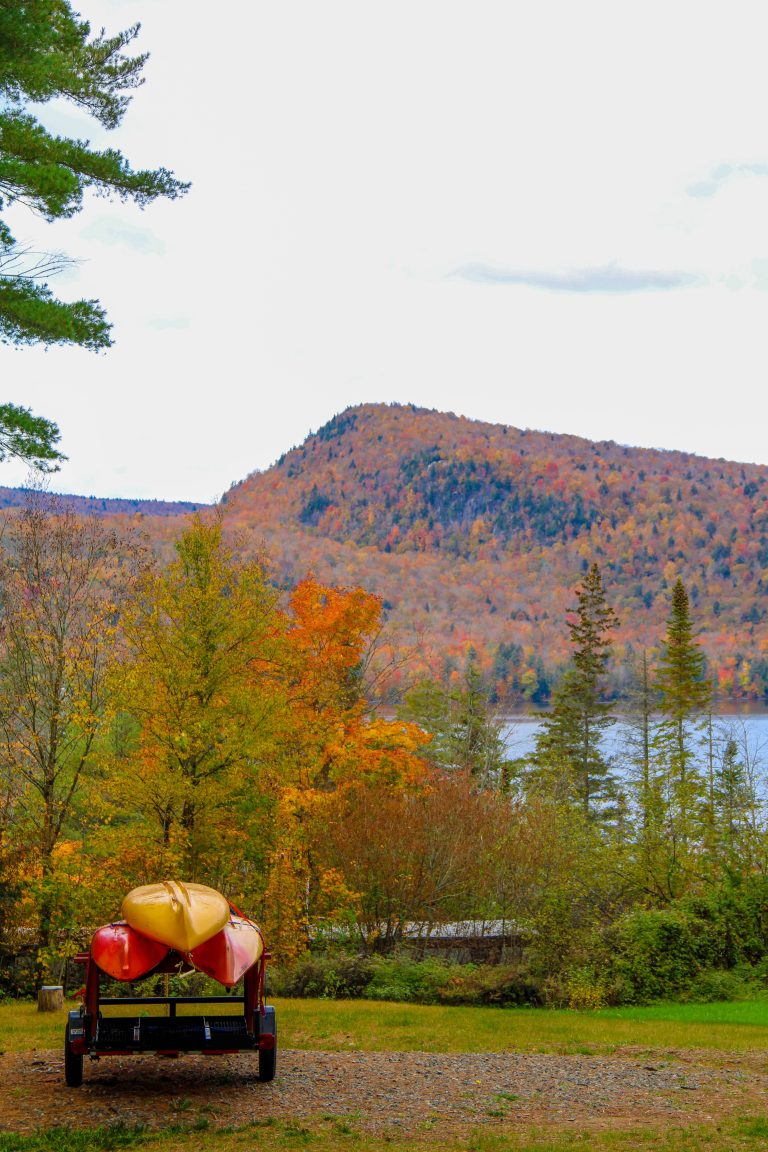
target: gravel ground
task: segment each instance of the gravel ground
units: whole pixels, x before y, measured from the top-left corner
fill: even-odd
[[[242,1124],[261,1118],[349,1117],[361,1128],[407,1131],[446,1125],[452,1130],[509,1122],[611,1127],[634,1122],[646,1125],[713,1120],[725,1115],[768,1111],[768,1058],[765,1053],[667,1052],[627,1049],[615,1055],[453,1054],[280,1051],[277,1078],[270,1084],[260,1084],[254,1057],[106,1057],[94,1064],[86,1060],[84,1086],[70,1090],[63,1083],[63,1060],[59,1050],[0,1055],[0,1129],[21,1132],[56,1124],[83,1126],[122,1122],[159,1126],[207,1117],[212,1124]]]

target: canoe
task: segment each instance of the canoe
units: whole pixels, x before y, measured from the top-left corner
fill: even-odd
[[[240,979],[261,957],[264,947],[262,935],[258,927],[251,920],[233,915],[228,923],[214,936],[185,954],[185,959],[196,968],[228,987],[234,986]]]
[[[229,920],[230,910],[227,899],[215,890],[204,885],[174,881],[165,881],[160,883],[142,886],[131,891],[123,900],[121,914],[131,927],[148,937],[182,953],[187,953],[217,934]]]
[[[95,962],[102,971],[117,980],[130,981],[138,979],[156,967],[168,955],[169,949],[165,944],[149,939],[124,922],[117,922],[101,927],[95,932],[90,944],[90,953]]]

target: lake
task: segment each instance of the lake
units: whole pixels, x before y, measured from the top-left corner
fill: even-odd
[[[768,766],[768,712],[746,711],[740,712],[721,713],[713,716],[713,734],[716,743],[723,740],[726,733],[732,732],[740,746],[747,741],[751,753]],[[508,752],[514,757],[522,757],[533,751],[537,734],[541,728],[540,718],[530,714],[520,714],[503,717],[503,733]],[[606,755],[620,757],[626,741],[627,727],[619,718],[606,732],[602,745]]]

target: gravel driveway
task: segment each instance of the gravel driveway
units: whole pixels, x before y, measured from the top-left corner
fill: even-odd
[[[64,1084],[61,1052],[8,1053],[0,1057],[0,1129],[22,1132],[57,1124],[83,1126],[125,1122],[159,1126],[206,1116],[212,1124],[242,1124],[265,1118],[349,1117],[359,1128],[407,1131],[449,1125],[452,1130],[511,1122],[612,1126],[632,1121],[645,1124],[712,1120],[728,1114],[768,1111],[768,1066],[765,1053],[730,1054],[707,1051],[650,1052],[627,1049],[613,1055],[458,1054],[280,1051],[275,1082],[260,1084],[254,1057],[106,1057],[93,1064],[86,1060],[84,1087],[70,1090]]]

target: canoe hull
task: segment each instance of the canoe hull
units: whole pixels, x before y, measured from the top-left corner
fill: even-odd
[[[232,916],[228,923],[214,936],[185,954],[185,959],[200,971],[228,987],[234,986],[241,978],[260,958],[264,949],[263,938],[259,929],[252,921],[241,917]]]
[[[143,935],[182,953],[190,952],[221,931],[231,915],[227,899],[214,889],[203,885],[173,881],[142,886],[129,893],[123,901],[121,913],[130,926]]]
[[[167,946],[144,936],[125,922],[118,922],[98,928],[92,939],[90,949],[91,956],[101,970],[116,980],[127,981],[137,980],[148,973],[164,960],[169,951]]]

